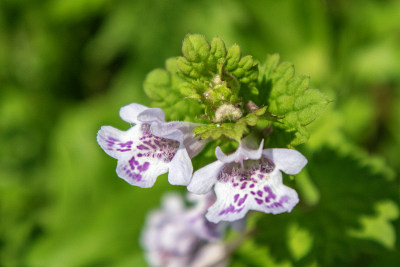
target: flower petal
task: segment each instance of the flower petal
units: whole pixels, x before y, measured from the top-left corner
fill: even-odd
[[[295,150],[289,149],[282,149],[279,148],[275,149],[269,149],[263,150],[263,155],[271,160],[276,166],[280,170],[288,174],[293,175],[299,173],[307,163],[307,159],[299,152]]]
[[[216,161],[198,170],[194,173],[190,183],[187,188],[190,192],[197,194],[204,194],[211,190],[212,186],[216,183],[218,175],[220,171],[224,164],[225,163],[218,161]]]
[[[151,128],[152,133],[157,136],[175,140],[183,144],[189,154],[190,158],[192,158],[202,151],[207,141],[202,140],[198,137],[194,137],[193,129],[199,125],[194,123],[174,121],[175,122],[161,123],[152,123]]]
[[[103,150],[110,156],[117,159],[124,155],[122,154],[131,153],[133,148],[134,144],[132,140],[139,138],[140,133],[139,131],[140,127],[133,127],[126,131],[122,131],[110,126],[102,126],[97,135],[97,141]]]
[[[221,221],[235,221],[240,219],[245,216],[249,209],[246,201],[248,201],[249,193],[242,194],[233,188],[231,182],[223,183],[219,182],[215,184],[214,190],[217,196],[217,200],[208,210],[206,217],[210,222],[217,223]]]
[[[228,258],[229,251],[227,247],[224,243],[221,242],[217,243],[213,243],[207,244],[201,247],[195,256],[190,265],[190,267],[202,267],[207,266],[220,267],[224,267],[228,265]]]
[[[137,119],[141,122],[143,123],[160,122],[165,122],[165,115],[162,109],[158,108],[148,108],[137,115]]]
[[[264,198],[260,198],[257,191],[254,196],[251,192],[254,197],[251,209],[261,211],[267,213],[277,214],[285,212],[290,212],[293,208],[299,201],[298,195],[296,191],[282,184],[282,174],[277,168],[270,174],[270,178],[265,180],[265,182],[259,185],[257,189],[265,191]],[[262,202],[256,199],[262,199]]]
[[[261,157],[264,141],[265,140],[262,140],[258,149],[259,150],[255,150],[248,148],[246,142],[242,142],[234,153],[227,156],[222,151],[219,146],[216,149],[216,155],[217,159],[225,163],[236,162],[242,162],[243,160],[254,159],[258,159]]]
[[[151,187],[154,183],[157,177],[162,174],[167,172],[171,162],[177,153],[180,144],[176,141],[159,137],[152,135],[147,124],[137,124],[125,132],[109,126],[102,127],[98,133],[98,142],[105,152],[118,160],[117,169],[117,173],[119,177],[125,180],[130,184],[142,187]],[[187,155],[178,156],[175,163],[171,164],[173,169],[172,173],[176,174],[178,181],[177,183],[185,177],[184,183],[188,184],[190,178],[192,173],[192,167],[190,159],[184,149],[183,150]],[[186,165],[182,165],[184,161],[186,162]]]
[[[162,160],[156,158],[144,157],[139,157],[139,153],[135,153],[118,160],[117,168],[116,171],[119,177],[123,179],[129,183],[129,184],[141,187],[146,188],[153,186],[158,176],[167,172],[168,170],[168,164]]]
[[[299,200],[296,191],[282,184],[282,173],[276,168],[270,173],[270,169],[262,167],[265,163],[261,163],[259,168],[253,168],[249,170],[241,172],[233,172],[226,175],[224,181],[218,181],[214,188],[218,200],[209,209],[206,218],[212,222],[217,223],[220,221],[234,221],[243,218],[249,210],[256,210],[268,213],[278,214],[284,212],[290,212]]]
[[[200,139],[200,137],[195,137],[193,132],[194,128],[201,125],[201,124],[192,123],[188,122],[182,122],[179,127],[179,129],[183,134],[183,142],[185,147],[189,154],[190,158],[192,158],[201,152],[205,145],[206,145],[207,141],[205,140]]]
[[[175,193],[166,193],[162,198],[162,206],[163,210],[172,214],[177,214],[184,211],[184,203],[182,198],[179,194]]]
[[[181,145],[169,165],[169,170],[168,179],[171,185],[188,185],[192,176],[193,171],[193,167],[189,156],[185,148]]]
[[[177,141],[181,143],[183,142],[183,133],[179,130],[178,129],[181,123],[182,122],[173,122],[163,123],[155,122],[151,124],[150,130],[153,135],[164,138],[171,139]]]
[[[138,115],[142,112],[150,108],[147,107],[136,103],[131,103],[131,104],[124,106],[121,108],[119,114],[122,119],[126,122],[136,124],[141,122],[138,119]]]

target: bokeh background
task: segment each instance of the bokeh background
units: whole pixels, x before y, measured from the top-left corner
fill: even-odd
[[[141,189],[130,186],[115,175],[116,161],[105,154],[96,143],[96,131],[103,125],[112,125],[121,129],[130,127],[118,117],[119,107],[134,102],[151,104],[143,91],[142,85],[147,73],[153,69],[163,67],[167,58],[181,55],[182,40],[187,33],[202,33],[209,39],[216,35],[222,37],[229,46],[238,42],[243,52],[263,61],[268,53],[280,53],[281,60],[294,62],[297,72],[310,75],[312,84],[333,99],[324,114],[312,125],[310,143],[298,149],[310,157],[310,169],[299,177],[300,197],[306,199],[297,216],[299,223],[289,224],[287,233],[274,229],[274,225],[285,225],[291,214],[274,219],[265,214],[265,226],[271,231],[261,232],[256,241],[241,248],[233,257],[232,264],[236,266],[261,266],[251,258],[251,253],[261,247],[255,255],[266,257],[269,265],[358,266],[395,266],[398,262],[399,234],[400,106],[400,0],[309,0],[305,1],[223,0],[134,0],[0,0],[0,266],[146,266],[139,240],[146,213],[159,205],[163,191],[178,189],[169,185],[163,175],[152,189]],[[361,210],[357,216],[346,221],[346,205]]]

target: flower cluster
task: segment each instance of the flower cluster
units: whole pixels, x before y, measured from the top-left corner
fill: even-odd
[[[117,160],[117,175],[131,185],[147,188],[153,186],[158,176],[168,172],[168,181],[173,185],[187,186],[187,190],[192,193],[191,198],[202,198],[195,207],[185,211],[182,204],[172,196],[165,200],[164,210],[153,213],[149,218],[142,244],[148,252],[149,262],[156,266],[207,266],[204,262],[194,260],[201,255],[217,248],[201,245],[220,236],[219,225],[244,222],[247,212],[251,210],[274,214],[290,212],[299,201],[296,191],[284,185],[282,172],[291,175],[298,174],[307,163],[307,159],[298,151],[284,148],[264,148],[264,139],[270,144],[277,143],[276,139],[285,140],[283,146],[292,147],[305,142],[308,137],[306,126],[316,119],[327,103],[324,95],[317,90],[309,88],[309,78],[304,75],[295,75],[293,66],[288,63],[279,63],[278,55],[270,55],[263,64],[249,56],[242,56],[240,47],[236,44],[227,49],[223,40],[215,36],[210,43],[203,36],[189,33],[183,41],[182,52],[183,56],[167,60],[165,69],[156,69],[148,74],[144,83],[144,90],[158,108],[151,108],[135,103],[122,107],[119,116],[133,126],[125,132],[110,126],[102,126],[96,140],[106,153]],[[216,160],[194,171],[192,157],[213,156],[214,148]],[[166,121],[164,110],[169,117],[178,121]]]
[[[171,184],[188,186],[189,191],[196,194],[206,194],[214,189],[216,196],[216,202],[209,207],[206,217],[210,222],[235,221],[244,217],[249,210],[254,210],[276,214],[290,211],[299,201],[296,191],[282,184],[282,171],[288,174],[297,174],[306,165],[307,161],[305,157],[297,151],[289,149],[263,149],[263,140],[257,149],[249,148],[252,144],[247,138],[243,139],[235,152],[226,156],[218,146],[216,150],[216,161],[194,172],[191,159],[199,153],[205,145],[206,141],[194,136],[193,131],[197,124],[186,122],[166,122],[164,112],[158,108],[150,108],[134,103],[121,108],[120,113],[121,118],[127,122],[134,124],[128,131],[121,131],[110,126],[103,126],[98,133],[97,141],[106,153],[118,160],[116,172],[118,176],[132,185],[143,187],[152,187],[159,175],[169,172],[168,179]]]

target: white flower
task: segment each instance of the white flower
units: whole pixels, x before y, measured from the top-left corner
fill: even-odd
[[[165,122],[164,112],[158,108],[149,108],[139,104],[134,103],[120,108],[120,117],[125,121],[136,125],[126,131],[122,131],[110,126],[102,126],[97,135],[97,140],[99,144],[106,153],[112,157],[118,160],[116,171],[119,177],[123,179],[132,185],[143,187],[152,187],[157,177],[169,171],[168,179],[171,184],[178,185],[187,185],[190,181],[193,169],[190,157],[194,156],[200,152],[204,145],[204,141],[193,138],[193,128],[197,125],[189,122]]]
[[[215,244],[208,242],[220,241],[223,232],[217,225],[207,221],[204,216],[210,202],[210,198],[215,199],[211,191],[209,194],[200,196],[195,200],[197,203],[193,208],[185,209],[183,201],[178,195],[170,194],[164,197],[162,209],[151,212],[146,221],[146,225],[142,233],[141,242],[146,253],[146,257],[151,266],[159,266],[182,267],[207,266],[202,265],[204,253],[209,246]],[[215,263],[219,262],[225,257],[223,244],[214,243],[219,244],[218,249],[213,255],[213,259],[207,259],[211,264],[215,258]]]
[[[208,209],[206,216],[209,221],[216,223],[220,221],[234,221],[243,218],[249,210],[254,210],[276,214],[284,212],[290,212],[299,200],[296,191],[282,184],[282,175],[281,171],[291,175],[299,173],[303,167],[307,164],[307,160],[302,154],[297,151],[289,149],[268,149],[262,150],[263,146],[263,141],[257,150],[253,150],[246,147],[246,143],[242,142],[236,152],[228,156],[223,153],[218,146],[216,150],[216,156],[218,160],[202,168],[195,172],[189,185],[188,190],[197,194],[203,194],[209,192],[213,185],[217,198],[216,202]]]

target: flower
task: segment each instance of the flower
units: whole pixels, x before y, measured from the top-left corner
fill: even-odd
[[[110,126],[104,126],[98,131],[97,140],[102,149],[109,155],[118,160],[116,172],[118,176],[132,185],[140,186],[145,188],[153,186],[158,176],[169,171],[168,179],[171,184],[178,185],[187,185],[192,175],[193,169],[190,157],[192,157],[199,153],[204,146],[205,142],[193,137],[192,131],[196,124],[185,122],[165,122],[164,112],[158,108],[149,108],[139,104],[133,103],[120,108],[120,117],[125,121],[136,125],[126,131],[122,131]]]
[[[263,146],[263,140],[257,150],[253,150],[247,147],[247,143],[242,141],[236,152],[228,156],[223,153],[218,146],[216,150],[216,156],[218,160],[202,168],[195,172],[188,187],[188,191],[198,194],[203,194],[211,190],[213,184],[217,198],[216,202],[209,208],[206,216],[209,221],[216,223],[220,221],[234,221],[244,217],[249,210],[254,210],[276,214],[286,212],[290,212],[299,200],[296,191],[282,184],[282,171],[288,174],[298,174],[307,163],[307,159],[297,151],[289,149],[268,149],[262,150]]]
[[[197,202],[193,208],[185,209],[182,199],[177,194],[169,194],[164,197],[162,209],[151,212],[147,218],[145,227],[142,233],[141,239],[141,243],[146,252],[147,261],[153,266],[196,267],[204,266],[204,257],[208,258],[206,263],[221,262],[226,256],[223,244],[219,242],[224,230],[217,225],[207,221],[204,216],[211,200],[216,198],[211,191],[209,194],[203,195],[190,200]],[[209,250],[209,246],[215,248],[212,259],[203,254]]]

